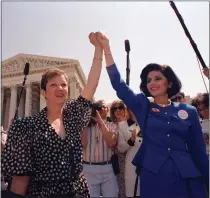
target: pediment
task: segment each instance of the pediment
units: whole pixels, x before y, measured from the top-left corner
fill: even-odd
[[[29,63],[30,65],[30,73],[34,71],[39,71],[39,69],[41,73],[41,70],[52,67],[62,67],[65,65],[79,65],[79,62],[76,60],[72,59],[68,59],[53,57],[44,56],[27,54],[19,54],[17,55],[12,57],[2,62],[2,75],[3,77],[10,76],[19,75],[23,75],[24,67],[26,63]]]

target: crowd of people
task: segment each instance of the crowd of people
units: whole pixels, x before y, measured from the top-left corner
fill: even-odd
[[[46,100],[47,106],[35,115],[14,119],[4,136],[1,147],[2,157],[2,197],[9,198],[35,198],[106,197],[116,197],[123,198],[130,197],[153,198],[205,198],[209,193],[209,93],[199,94],[193,99],[191,104],[186,104],[185,95],[181,90],[183,84],[170,66],[153,63],[147,65],[141,72],[140,93],[134,93],[121,77],[113,58],[110,47],[108,38],[99,32],[89,34],[89,41],[95,48],[92,66],[89,73],[86,86],[78,98],[67,101],[68,91],[68,77],[63,70],[55,68],[47,70],[43,75],[41,81],[41,94]],[[103,55],[105,58],[107,71],[110,79],[111,85],[116,92],[119,100],[113,101],[110,107],[104,100],[100,100],[95,103],[91,102],[99,82],[102,67]],[[204,74],[209,78],[208,68],[204,70]]]

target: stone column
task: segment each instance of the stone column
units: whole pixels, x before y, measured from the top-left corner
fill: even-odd
[[[82,91],[83,90],[81,86],[79,86],[78,92],[80,96]]]
[[[5,101],[5,105],[4,103],[5,107],[2,109],[2,113],[3,121],[2,119],[4,129],[8,129],[7,128],[9,121],[9,115],[10,99],[10,94],[11,96],[10,87],[9,90],[7,86],[7,89],[5,86],[5,91],[4,95]]]
[[[68,100],[72,99],[70,97],[70,82],[68,82]]]
[[[76,98],[76,78],[74,75],[72,78],[71,76],[69,83],[70,81],[70,86],[69,84],[70,88],[70,99]]]
[[[40,108],[39,108],[41,112],[42,108],[42,96],[40,92],[39,96],[40,102]]]
[[[20,100],[20,102],[18,112],[18,116],[23,117],[24,117],[25,111],[25,97],[26,93],[25,95],[25,89],[23,89],[22,94]],[[20,97],[20,94],[22,87],[23,86],[19,85],[19,89],[18,92],[19,92],[18,96]]]
[[[81,87],[79,82],[77,80],[76,85],[76,97],[78,97],[81,93]]]
[[[41,110],[46,107],[46,101],[40,93],[40,110]]]
[[[9,116],[8,125],[9,125],[12,118],[14,118],[16,108],[17,102],[17,86],[14,85],[10,87],[11,91],[10,103],[9,112]]]
[[[31,105],[32,97],[32,91],[31,84],[27,84],[26,87],[26,91],[25,106],[25,116],[27,116],[31,115],[31,107],[32,103]]]
[[[41,86],[40,82],[36,82],[39,84],[39,109],[40,111],[44,108],[46,107],[47,103],[46,104],[46,100],[41,94]]]
[[[32,87],[32,101],[31,114],[29,115],[33,115],[37,114],[40,110],[40,83],[38,81],[34,81],[32,84],[31,89]]]

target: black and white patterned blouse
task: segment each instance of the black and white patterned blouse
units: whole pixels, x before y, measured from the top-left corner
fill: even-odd
[[[35,116],[32,116],[16,119],[11,126],[4,152],[2,154],[2,173],[6,181],[12,176],[21,175],[25,175],[30,176],[31,179],[26,197],[29,198],[38,198],[47,197],[55,195],[64,195],[72,193],[75,193],[75,197],[89,197],[89,192],[87,183],[82,173],[82,150],[80,133],[89,123],[91,115],[91,102],[80,96],[78,98],[68,101],[63,111],[63,121],[66,132],[66,136],[64,140],[59,136],[48,122],[47,115],[47,108],[45,108]]]

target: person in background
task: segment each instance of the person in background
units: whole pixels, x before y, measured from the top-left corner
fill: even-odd
[[[8,134],[9,130],[10,127],[14,120],[14,119],[13,117],[10,121],[9,125],[6,131],[4,129],[2,125],[1,130],[1,153],[3,152],[7,139]],[[8,185],[8,183],[5,183],[3,176],[1,174],[1,192],[3,197],[6,193],[7,195],[7,190],[6,192]]]
[[[102,108],[97,111],[93,109],[92,112],[92,119],[88,126],[82,131],[81,136],[83,148],[83,172],[87,180],[91,198],[92,197],[100,197],[101,194],[103,198],[104,197],[118,197],[118,185],[116,176],[114,173],[112,165],[111,158],[113,154],[113,149],[117,143],[117,135],[116,126],[112,122],[108,122],[107,119],[108,107],[104,100],[100,100],[95,103]]]
[[[6,143],[7,135],[6,131],[4,129],[2,125],[1,130],[1,153],[4,149],[4,147]]]
[[[140,76],[141,80],[140,88],[143,93],[134,93],[121,77],[113,58],[108,40],[106,36],[98,34],[97,39],[103,47],[107,71],[112,85],[118,96],[133,113],[137,120],[143,135],[143,143],[134,158],[132,162],[136,167],[136,172],[140,178],[140,198],[147,198],[180,197],[184,198],[193,197],[206,198],[207,194],[206,189],[209,190],[209,163],[198,115],[195,107],[186,104],[178,103],[173,103],[168,99],[177,94],[181,89],[181,82],[170,66],[153,63],[147,65],[142,71]],[[155,102],[151,102],[146,98],[152,96]]]
[[[186,100],[184,92],[180,92],[178,93],[170,99],[173,101],[174,102],[186,103]]]
[[[57,68],[48,69],[42,76],[41,83],[41,94],[46,100],[47,106],[35,115],[22,118],[15,118],[9,130],[7,141],[2,156],[2,174],[6,182],[9,182],[8,192],[4,196],[4,198],[19,198],[23,197],[30,198],[55,198],[80,197],[84,198],[90,196],[86,179],[82,173],[82,147],[80,133],[89,123],[91,116],[91,107],[93,96],[97,88],[101,72],[103,51],[101,45],[96,39],[97,33],[90,33],[89,38],[90,42],[95,48],[92,65],[85,88],[82,91],[80,96],[76,99],[68,100],[68,90],[69,82],[68,77],[65,72]]]
[[[180,92],[176,94],[176,102],[185,103],[186,103],[186,100],[184,92]]]
[[[140,129],[138,125],[135,117],[131,111],[129,111],[130,116],[130,119],[123,121],[119,123],[119,127],[118,146],[117,144],[118,151],[126,155],[125,158],[125,170],[124,177],[125,183],[126,197],[134,197],[134,192],[136,179],[137,175],[135,171],[136,167],[132,164],[132,161],[135,155],[140,147],[142,143],[142,138],[140,133]],[[136,197],[140,196],[140,185],[138,185],[136,191]]]
[[[10,121],[8,128],[7,127],[6,132],[3,127],[2,125],[1,130],[1,153],[3,151],[5,146],[8,134],[10,126],[11,126],[14,120],[14,119],[13,117]]]
[[[112,102],[110,109],[110,117],[113,123],[116,125],[118,133],[118,141],[119,143],[120,130],[119,126],[121,122],[127,121],[129,113],[128,112],[127,108],[124,103],[120,100],[116,100]],[[126,197],[125,188],[125,179],[124,175],[125,167],[125,153],[120,153],[118,149],[115,149],[116,152],[118,156],[119,162],[120,172],[117,176],[119,188],[119,193],[118,197],[120,198],[124,198]]]
[[[6,143],[7,135],[6,130],[5,132],[2,125],[1,130],[1,154],[4,149]],[[4,194],[5,193],[7,189],[7,185],[6,185],[2,176],[2,173],[1,176],[1,193]]]
[[[206,146],[206,151],[208,154],[209,156],[209,93],[202,93],[204,94],[199,94],[195,97],[192,99],[191,104],[193,106],[196,108],[200,117],[201,125],[203,133]]]

